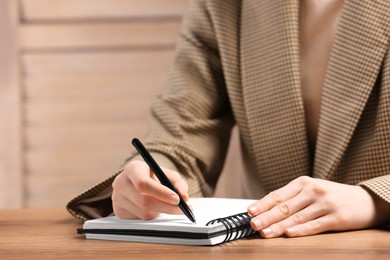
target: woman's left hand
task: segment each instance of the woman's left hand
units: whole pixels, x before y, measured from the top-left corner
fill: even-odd
[[[384,222],[386,215],[390,213],[390,204],[370,192],[361,186],[349,185],[304,176],[296,179],[285,186],[268,194],[248,207],[248,212],[253,217],[251,223],[252,228],[260,231],[261,236],[265,238],[271,238],[286,235],[290,237],[294,237],[312,235],[331,230],[333,231],[350,230],[367,228]]]

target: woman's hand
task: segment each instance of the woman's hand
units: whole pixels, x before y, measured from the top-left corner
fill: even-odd
[[[177,194],[170,189],[161,184],[145,162],[134,160],[129,163],[123,171],[115,179],[112,185],[113,188],[112,199],[114,214],[120,218],[135,219],[139,218],[145,220],[155,218],[161,213],[182,214],[182,212],[177,205],[179,204],[179,198]],[[185,201],[189,199],[188,192],[188,185],[177,172],[162,167],[164,172]]]
[[[331,230],[335,231],[361,229],[371,227],[384,221],[386,215],[390,213],[389,204],[375,195],[370,193],[365,189],[359,186],[342,184],[324,180],[307,177],[299,177],[283,187],[267,195],[248,207],[248,211],[253,217],[251,224],[252,228],[260,231],[261,236],[265,238],[279,237],[285,234],[290,237],[294,237],[312,235]]]

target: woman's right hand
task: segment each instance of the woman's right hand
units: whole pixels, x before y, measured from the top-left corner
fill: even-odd
[[[157,217],[160,213],[177,214],[183,214],[177,205],[179,204],[179,196],[172,190],[162,185],[154,174],[145,162],[138,160],[134,160],[129,162],[125,168],[115,179],[112,184],[113,190],[112,196],[113,210],[117,217],[127,219],[141,219],[145,220]],[[188,186],[180,174],[174,171],[161,167],[166,175],[185,201],[188,201]]]

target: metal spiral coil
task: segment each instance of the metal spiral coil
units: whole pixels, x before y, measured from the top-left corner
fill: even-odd
[[[224,241],[223,242],[234,240],[241,238],[246,237],[255,233],[257,232],[251,228],[250,223],[252,217],[246,212],[243,213],[241,213],[225,217],[212,220],[207,223],[206,226],[218,223],[222,223],[224,226],[226,230],[226,236]]]

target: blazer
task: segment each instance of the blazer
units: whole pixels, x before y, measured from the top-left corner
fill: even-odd
[[[231,129],[235,124],[239,130],[241,150],[245,170],[244,175],[246,188],[249,197],[258,199],[271,191],[281,187],[299,176],[305,175],[347,184],[363,185],[390,204],[390,56],[389,52],[390,20],[390,1],[345,0],[325,76],[315,154],[313,160],[309,153],[299,69],[299,0],[255,0],[233,1],[194,0],[189,2],[188,10],[184,17],[173,64],[163,93],[152,104],[150,129],[145,144],[163,165],[178,170],[189,184],[191,196],[211,196],[224,162]],[[112,207],[110,203],[111,185],[114,175],[71,201],[67,209],[76,216],[85,219],[111,214]]]

